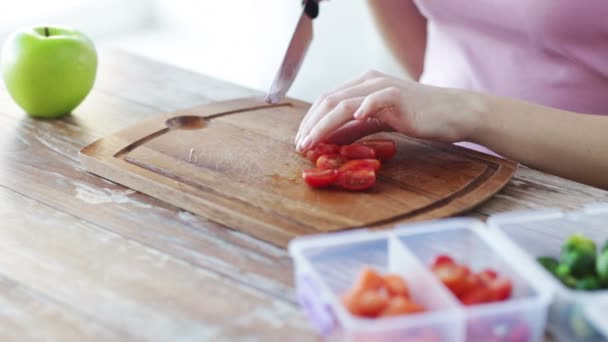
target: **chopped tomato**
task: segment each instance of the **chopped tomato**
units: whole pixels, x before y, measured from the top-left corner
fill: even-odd
[[[432,270],[435,274],[444,285],[454,293],[460,293],[463,291],[461,290],[465,285],[466,279],[468,275],[466,269],[456,264],[449,264],[445,263],[439,265]]]
[[[455,262],[453,258],[447,255],[438,255],[433,262],[431,267],[433,268],[439,266],[437,265],[446,264],[454,264]]]
[[[366,169],[370,169],[376,171],[380,169],[381,165],[380,161],[376,159],[359,159],[355,160],[350,160],[345,163],[338,169],[343,172],[350,170]]]
[[[473,273],[468,273],[467,277],[465,279],[459,288],[455,290],[454,295],[455,295],[459,298],[461,298],[468,293],[472,291],[474,291],[480,287],[484,285],[483,284],[479,276]]]
[[[369,140],[364,140],[357,142],[359,144],[371,147],[375,152],[376,158],[383,161],[391,159],[396,153],[396,147],[395,142],[389,139],[367,139]]]
[[[491,269],[486,269],[479,273],[480,280],[481,279],[484,284],[487,284],[496,279],[498,276],[497,272]]]
[[[512,291],[512,283],[508,279],[504,278],[497,278],[486,285],[490,292],[490,299],[493,301],[500,301],[508,299],[511,295]]]
[[[336,180],[338,176],[338,171],[334,169],[307,169],[302,172],[302,177],[307,184],[312,187],[316,188],[320,188],[327,187],[333,184]]]
[[[322,155],[329,154],[340,154],[340,148],[338,145],[325,143],[320,143],[312,149],[304,151],[303,155],[312,162],[316,163],[318,158]]]
[[[476,289],[467,293],[460,298],[462,304],[467,305],[481,304],[486,302],[491,301],[492,294],[489,288],[485,287],[480,287]]]
[[[390,295],[398,296],[409,297],[409,290],[407,284],[403,278],[398,275],[394,274],[388,274],[384,276],[385,285]]]
[[[314,149],[321,155],[326,154],[336,154],[340,153],[340,146],[339,146],[335,144],[324,143],[320,143],[316,145]]]
[[[317,168],[324,169],[337,169],[341,167],[346,161],[341,155],[337,154],[324,154],[319,157],[316,161]]]
[[[423,312],[426,310],[423,307],[402,296],[395,296],[390,300],[384,309],[380,314],[380,316],[384,317]]]
[[[353,144],[347,145],[342,146],[340,150],[340,154],[347,159],[375,159],[376,157],[374,149],[368,146],[363,145],[359,144]]]
[[[389,301],[388,295],[380,291],[370,290],[366,290],[359,295],[355,300],[356,311],[361,315],[367,317],[374,317],[380,314],[386,307]]]
[[[376,175],[374,170],[368,169],[360,169],[358,170],[349,170],[342,172],[343,171],[338,172],[338,175],[336,179],[336,183],[343,188],[348,190],[355,191],[360,191],[365,190],[371,188],[375,184],[376,180]]]

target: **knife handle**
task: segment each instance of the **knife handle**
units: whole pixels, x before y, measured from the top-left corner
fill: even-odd
[[[308,17],[312,18],[310,19],[315,19],[319,14],[319,5],[317,1],[318,0],[303,0],[304,8],[304,10]]]

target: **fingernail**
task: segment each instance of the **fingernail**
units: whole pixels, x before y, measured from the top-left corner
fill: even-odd
[[[303,141],[300,148],[305,149],[309,148],[311,143],[312,143],[312,139],[310,135],[303,140]]]

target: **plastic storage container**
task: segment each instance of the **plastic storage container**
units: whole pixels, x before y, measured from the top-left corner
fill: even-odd
[[[568,212],[557,210],[518,212],[495,215],[488,220],[488,225],[492,228],[498,229],[513,243],[526,259],[526,266],[538,270],[545,279],[546,287],[550,288],[554,294],[548,317],[548,328],[557,341],[608,341],[608,290],[590,291],[573,290],[568,288],[536,262],[535,258],[539,256],[548,256],[559,257],[560,247],[573,232],[579,232],[594,240],[599,249],[608,238],[608,205],[595,205],[579,211]]]
[[[363,230],[314,236],[296,239],[288,246],[295,263],[295,272],[298,300],[319,332],[330,340],[363,341],[410,341],[415,342],[464,341],[470,342],[505,341],[540,341],[543,335],[550,296],[543,288],[543,279],[538,272],[531,272],[526,268],[519,267],[524,257],[499,231],[488,229],[482,222],[472,219],[449,219],[427,223],[403,226],[389,231],[373,231]],[[379,319],[366,319],[351,315],[340,302],[340,297],[352,284],[363,266],[370,266],[383,273],[397,273],[407,280],[413,300],[427,308],[427,312]],[[507,301],[464,307],[435,277],[427,265],[437,254],[448,254],[477,271],[489,267],[510,278],[513,284],[513,296]]]

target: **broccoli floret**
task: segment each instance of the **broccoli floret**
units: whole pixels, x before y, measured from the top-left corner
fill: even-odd
[[[596,264],[596,271],[601,282],[604,286],[608,287],[608,249],[603,249],[603,251],[598,258]]]
[[[594,275],[596,271],[596,256],[597,250],[595,242],[581,235],[572,235],[562,247],[560,258],[560,262],[569,266],[571,275],[575,277],[582,277]]]
[[[576,289],[585,290],[596,290],[600,288],[601,286],[600,281],[597,277],[589,276],[577,281],[576,285]]]
[[[542,256],[537,258],[537,260],[545,269],[555,275],[555,271],[559,264],[559,262],[556,258],[544,256]]]

